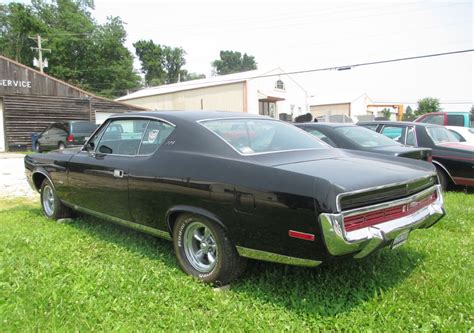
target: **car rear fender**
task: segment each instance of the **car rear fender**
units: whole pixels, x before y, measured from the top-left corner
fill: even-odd
[[[173,228],[177,218],[180,214],[185,213],[199,215],[208,219],[216,223],[222,227],[227,234],[228,230],[217,215],[204,209],[197,207],[185,205],[179,205],[171,208],[167,211],[166,216],[166,221],[170,235],[172,236]]]

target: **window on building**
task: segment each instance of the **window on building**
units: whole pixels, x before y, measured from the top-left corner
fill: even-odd
[[[276,81],[275,86],[276,89],[285,90],[285,85],[283,81],[279,79],[279,80]]]

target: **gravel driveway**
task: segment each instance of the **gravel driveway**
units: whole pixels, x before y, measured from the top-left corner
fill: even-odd
[[[0,199],[6,198],[23,197],[33,197],[38,196],[38,193],[32,190],[28,184],[24,172],[24,164],[23,160],[25,156],[24,154],[10,153],[0,153]]]

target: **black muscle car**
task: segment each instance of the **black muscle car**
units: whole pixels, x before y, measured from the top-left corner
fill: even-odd
[[[348,256],[360,258],[385,245],[396,247],[405,242],[411,230],[430,227],[444,215],[443,200],[434,167],[427,162],[366,153],[352,153],[333,148],[294,126],[274,119],[241,113],[172,111],[165,112],[129,113],[111,117],[98,128],[82,148],[65,149],[43,154],[33,154],[25,157],[27,179],[32,187],[40,192],[44,214],[52,220],[67,216],[72,209],[171,240],[180,266],[187,273],[205,282],[228,283],[242,273],[247,258],[314,267],[331,259]]]
[[[370,130],[366,128],[349,123],[316,123],[299,123],[294,125],[304,130],[334,147],[339,148],[363,151],[402,157],[418,159],[431,162],[431,149],[427,148],[417,148],[404,145],[388,138],[383,135]]]
[[[436,166],[441,185],[445,189],[451,184],[466,186],[474,186],[474,146],[466,143],[461,143],[457,137],[445,127],[433,124],[414,122],[404,122],[376,121],[374,122],[360,122],[356,124],[365,127],[366,127],[393,139],[403,144],[410,145],[416,147],[424,147],[432,149],[432,163]]]

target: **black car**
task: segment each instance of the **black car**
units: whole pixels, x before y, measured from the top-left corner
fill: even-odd
[[[50,219],[62,218],[76,210],[173,241],[178,262],[185,272],[207,282],[226,283],[238,277],[243,270],[247,258],[314,267],[325,261],[350,256],[361,258],[384,246],[396,247],[404,243],[411,230],[430,227],[444,215],[443,200],[434,166],[422,161],[362,152],[353,153],[333,148],[290,124],[269,118],[244,113],[171,111],[166,112],[129,113],[111,117],[101,125],[82,148],[58,150],[45,154],[33,154],[25,157],[26,176],[31,186],[40,193],[43,212]]]
[[[300,123],[295,125],[334,147],[339,148],[379,153],[383,154],[409,158],[419,159],[431,162],[431,149],[427,148],[416,148],[403,145],[380,134],[360,126],[344,123]]]
[[[432,161],[436,166],[440,181],[444,189],[451,184],[467,186],[474,186],[474,146],[464,143],[460,143],[458,138],[445,127],[433,124],[414,122],[400,122],[383,121],[379,122],[360,122],[356,124],[366,127],[404,144],[419,147],[432,148]]]
[[[96,124],[85,121],[67,121],[65,122],[60,122],[54,123],[49,126],[39,134],[36,144],[36,151],[40,152],[50,150],[82,146],[86,140],[93,132],[97,128]]]

